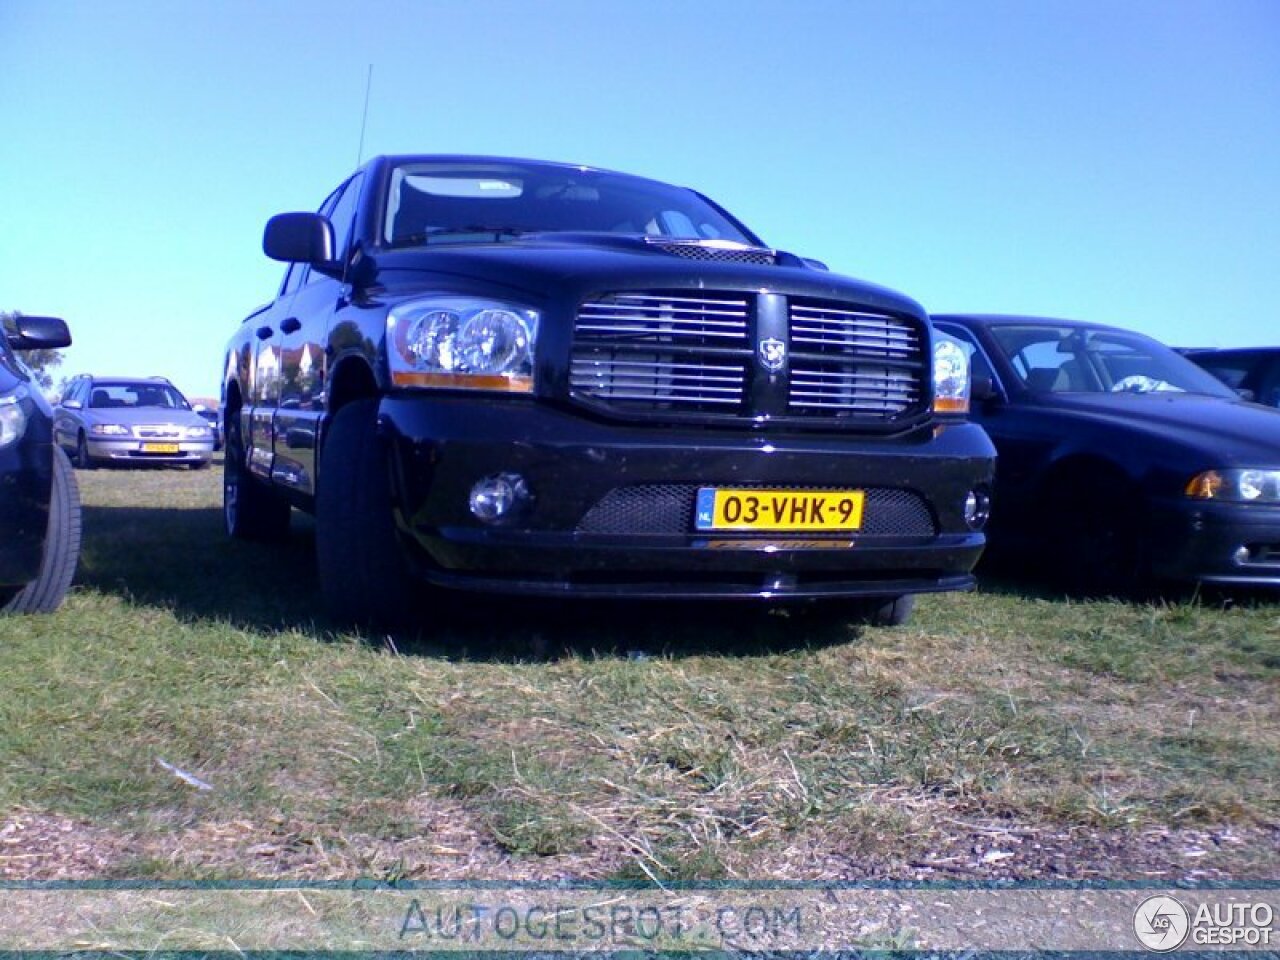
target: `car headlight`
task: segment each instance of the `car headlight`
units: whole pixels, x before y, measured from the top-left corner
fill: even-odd
[[[20,403],[21,395],[16,394],[0,397],[0,448],[5,448],[18,441],[23,436],[27,422],[27,416]]]
[[[186,428],[185,433],[186,437],[192,439],[208,439],[211,435],[211,429],[207,426],[191,426]]]
[[[1234,502],[1245,502],[1280,503],[1280,469],[1246,469],[1211,470],[1198,474],[1185,487],[1185,495],[1194,499]]]
[[[935,331],[933,357],[934,413],[967,414],[970,408],[970,366],[968,354],[960,341],[945,334]]]
[[[94,424],[90,426],[90,433],[97,436],[131,436],[129,428],[118,424],[104,423],[106,424]]]
[[[465,298],[439,297],[408,302],[392,308],[387,319],[388,352],[391,380],[395,386],[478,389],[530,393],[534,387],[533,366],[539,316],[536,311],[503,302]]]

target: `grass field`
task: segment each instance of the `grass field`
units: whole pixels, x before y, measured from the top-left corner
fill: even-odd
[[[1280,868],[1280,606],[1065,601],[1026,588],[922,599],[912,627],[862,630],[831,616],[675,605],[562,605],[476,599],[441,602],[432,629],[419,639],[337,634],[318,619],[310,521],[296,513],[293,539],[276,547],[227,542],[220,531],[220,471],[81,471],[86,546],[74,594],[55,616],[0,619],[0,877],[236,878],[241,877],[698,878],[1277,877]]]

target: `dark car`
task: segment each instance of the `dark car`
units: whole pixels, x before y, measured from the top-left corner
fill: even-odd
[[[80,552],[81,517],[78,491],[73,470],[67,458],[52,442],[52,409],[14,351],[63,348],[72,342],[64,322],[55,318],[17,316],[0,341],[0,609],[7,613],[51,612],[60,605],[73,579]]]
[[[973,351],[974,417],[992,435],[999,457],[991,547],[1055,564],[1059,571],[1088,586],[1122,590],[1153,580],[1191,581],[1225,585],[1280,586],[1280,413],[1247,402],[1180,354],[1142,335],[1098,325],[1032,317],[934,315],[937,327],[966,342]]]
[[[1263,405],[1280,408],[1280,347],[1266,348],[1224,349],[1204,349],[1183,351],[1184,355],[1245,397]]]
[[[391,620],[401,616],[417,582],[465,590],[558,597],[742,597],[775,601],[863,597],[883,619],[901,619],[915,593],[968,588],[981,550],[994,451],[981,429],[967,422],[967,361],[958,345],[936,336],[922,307],[902,295],[829,273],[820,264],[768,248],[734,217],[695,191],[585,167],[492,158],[411,156],[375,158],[339,186],[315,213],[281,214],[264,231],[264,252],[290,265],[275,300],[245,319],[224,357],[225,518],[233,537],[273,537],[286,529],[291,505],[315,513],[320,583],[340,619]]]
[[[200,470],[209,467],[214,447],[214,430],[171,382],[162,377],[124,377],[83,375],[71,379],[55,411],[54,441],[73,455],[77,466],[88,470],[100,465],[181,465]]]

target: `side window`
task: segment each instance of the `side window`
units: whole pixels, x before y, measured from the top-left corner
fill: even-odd
[[[344,260],[349,251],[362,180],[362,176],[356,175],[345,187],[329,215],[334,231],[337,259]]]

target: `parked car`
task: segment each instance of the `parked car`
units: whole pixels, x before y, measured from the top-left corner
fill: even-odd
[[[1203,349],[1183,351],[1184,355],[1245,397],[1267,406],[1280,408],[1280,347],[1265,348],[1225,349]]]
[[[196,404],[192,409],[209,425],[213,438],[213,450],[216,452],[221,450],[223,446],[223,434],[220,414],[218,409],[201,404]]]
[[[392,623],[405,617],[417,582],[462,590],[561,597],[660,597],[870,601],[874,619],[900,621],[917,593],[968,588],[982,547],[994,451],[981,429],[967,422],[968,367],[960,346],[934,334],[925,311],[908,297],[830,273],[818,263],[768,248],[732,215],[692,190],[586,167],[482,157],[376,157],[343,182],[314,213],[282,213],[267,224],[262,245],[268,256],[290,264],[274,301],[251,314],[230,341],[224,360],[225,526],[236,537],[280,536],[288,527],[291,505],[315,513],[320,588],[337,618]]]
[[[1191,581],[1225,585],[1280,586],[1280,413],[1247,402],[1180,354],[1143,335],[1093,324],[1032,317],[934,315],[936,327],[965,342],[972,351],[975,385],[974,419],[988,429],[999,454],[991,547],[1054,563],[1059,571],[1089,587],[1123,590],[1149,580]]]
[[[55,439],[60,447],[71,452],[78,467],[90,470],[101,464],[185,464],[196,470],[208,467],[213,453],[213,431],[174,385],[163,377],[133,378],[80,375],[72,379],[56,409]]]
[[[80,552],[81,511],[76,479],[68,459],[52,442],[52,409],[14,351],[64,348],[72,342],[65,323],[57,318],[19,316],[0,339],[0,610],[6,613],[51,612],[61,604],[74,576]]]

